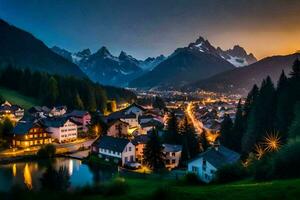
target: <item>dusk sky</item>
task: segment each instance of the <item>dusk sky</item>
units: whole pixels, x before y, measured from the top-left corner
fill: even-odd
[[[14,25],[30,32],[43,41],[50,47],[56,45],[71,51],[78,51],[89,47],[93,52],[105,45],[116,56],[122,50],[140,59],[150,56],[168,55],[176,49],[196,40],[200,35],[207,39],[214,45],[226,49],[238,44],[259,58],[271,55],[292,53],[300,49],[300,1],[296,0],[211,0],[207,1],[197,0],[90,0],[62,0],[58,1],[50,0],[0,0],[0,17]]]

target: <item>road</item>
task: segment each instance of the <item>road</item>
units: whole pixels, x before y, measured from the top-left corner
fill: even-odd
[[[202,122],[196,118],[193,112],[193,103],[195,102],[191,102],[187,104],[186,112],[192,123],[195,129],[198,134],[202,134],[203,132],[203,130],[205,130],[207,138],[209,142],[214,142],[218,136],[219,134],[214,132],[207,128],[205,128]]]
[[[197,119],[196,118],[194,115],[193,110],[193,102],[189,102],[191,103],[188,103],[186,110],[186,112],[192,123],[197,133],[200,134],[203,132],[204,126],[203,128],[203,123]]]

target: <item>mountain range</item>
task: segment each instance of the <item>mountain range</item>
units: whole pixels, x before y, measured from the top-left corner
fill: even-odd
[[[288,55],[283,55],[267,57],[252,64],[244,67],[226,71],[222,73],[217,74],[209,78],[201,80],[189,85],[187,88],[197,89],[201,89],[220,92],[227,92],[245,94],[249,91],[254,84],[260,85],[263,79],[270,75],[275,85],[283,69],[287,75],[288,75],[291,70],[291,67],[294,61],[298,58],[300,58],[300,53],[295,53]]]
[[[31,34],[16,27],[11,25],[4,21],[0,19],[0,67],[4,67],[10,64],[14,65],[16,67],[25,68],[29,68],[32,70],[44,71],[49,73],[56,74],[72,76],[81,77],[87,77],[80,69],[78,66],[72,63],[60,56],[56,54],[52,51],[41,41],[36,38]]]
[[[85,49],[79,52],[73,53],[59,47],[55,46],[51,49],[55,52],[70,61],[78,65],[81,69],[90,79],[96,82],[107,85],[122,86],[127,86],[130,81],[151,70],[157,65],[161,62],[166,59],[163,55],[159,56],[155,58],[150,57],[144,60],[139,60],[134,58],[123,51],[117,56],[113,56],[105,46],[101,47],[96,53],[91,53],[90,49]]]
[[[209,41],[201,37],[199,37],[195,42],[191,43],[186,47],[176,49],[169,57],[154,68],[153,70],[130,82],[129,87],[136,87],[149,88],[158,87],[179,87],[193,82],[199,80],[204,79],[227,70],[230,70],[256,62],[256,58],[251,54],[247,54],[245,50],[241,47],[236,45],[235,48],[224,51],[221,48],[212,46]]]

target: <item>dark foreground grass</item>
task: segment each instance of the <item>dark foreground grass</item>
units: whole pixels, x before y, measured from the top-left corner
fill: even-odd
[[[296,199],[300,199],[300,179],[263,182],[256,183],[252,181],[245,181],[221,185],[206,185],[192,186],[173,181],[153,179],[135,179],[130,178],[125,179],[126,189],[122,194],[118,193],[118,187],[114,188],[112,187],[109,195],[95,194],[90,195],[85,193],[81,194],[77,192],[70,193],[58,192],[38,192],[34,193],[32,192],[23,194],[19,192],[20,196],[19,198],[15,196],[14,199],[31,200],[37,200],[41,199],[45,200],[62,199],[66,200],[70,199],[75,200],[79,199],[92,200],[106,199],[115,200],[131,200],[150,199],[161,200],[165,199],[192,200],[216,200],[220,199],[225,200],[231,200],[238,199],[246,200],[251,199],[260,200],[273,199],[271,200]],[[112,192],[111,191],[116,191],[116,193]]]

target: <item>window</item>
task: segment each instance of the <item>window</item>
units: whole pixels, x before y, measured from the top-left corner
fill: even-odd
[[[173,151],[172,156],[175,156],[175,152],[174,153]]]
[[[131,151],[131,147],[129,147],[129,151]]]
[[[203,159],[202,166],[203,171],[206,171],[206,160]]]
[[[166,164],[170,164],[170,160],[168,158],[166,161]]]
[[[176,162],[176,160],[174,159],[172,159],[172,164],[175,164]]]
[[[198,167],[192,166],[192,172],[197,173],[198,173]]]

